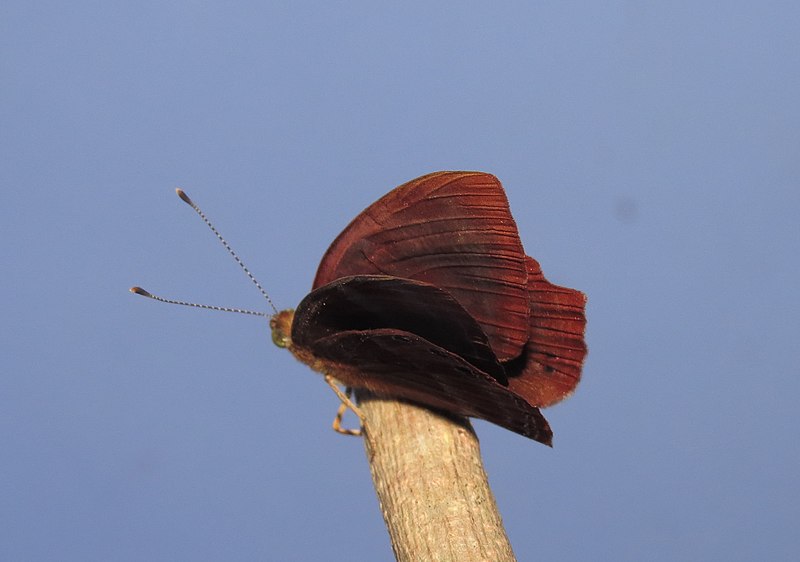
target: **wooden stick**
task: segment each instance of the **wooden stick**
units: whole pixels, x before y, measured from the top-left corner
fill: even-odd
[[[515,560],[482,464],[478,440],[468,419],[446,417],[416,405],[378,398],[364,391],[356,390],[356,397],[365,419],[365,446],[375,487],[397,560],[401,562],[432,561],[480,561],[507,562]]]

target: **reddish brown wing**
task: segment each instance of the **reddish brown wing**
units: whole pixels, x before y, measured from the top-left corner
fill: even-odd
[[[495,176],[478,172],[438,172],[418,178],[395,189],[363,211],[336,239],[323,257],[313,287],[317,288],[342,277],[354,275],[387,275],[422,281],[447,291],[472,315],[488,338],[490,346],[500,361],[519,356],[528,340],[528,290],[523,248],[503,188]]]
[[[311,292],[297,307],[292,324],[292,344],[315,351],[315,341],[346,331],[366,331],[378,329],[392,329],[414,334],[460,357],[502,384],[507,385],[505,371],[490,349],[486,336],[475,321],[453,297],[436,287],[419,281],[383,276],[352,276],[339,279]]]
[[[414,334],[392,329],[341,332],[318,340],[312,346],[313,353],[330,364],[330,373],[346,385],[369,390],[375,394],[408,400],[448,412],[483,419],[547,445],[552,445],[552,431],[539,410],[460,357]]]
[[[551,284],[545,278],[538,263],[532,258],[526,257],[531,304],[529,341],[523,355],[518,359],[505,365],[509,379],[509,388],[535,406],[546,407],[564,399],[574,391],[580,379],[582,365],[587,353],[587,348],[584,337],[586,323],[585,312],[586,296],[579,291]]]

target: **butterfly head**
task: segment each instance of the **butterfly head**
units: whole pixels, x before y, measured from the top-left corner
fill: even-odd
[[[291,347],[291,332],[292,322],[294,315],[294,310],[289,309],[278,312],[270,318],[270,323],[273,343],[277,346],[283,348],[287,348]]]

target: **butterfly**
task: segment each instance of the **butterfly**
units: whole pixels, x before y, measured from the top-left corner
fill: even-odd
[[[397,187],[361,212],[337,237],[322,258],[311,291],[294,310],[279,311],[271,319],[273,341],[307,365],[350,388],[365,389],[378,396],[402,399],[461,416],[480,418],[547,445],[552,445],[552,430],[539,409],[557,403],[573,393],[579,381],[587,349],[584,337],[586,296],[579,291],[547,282],[537,261],[525,254],[503,187],[495,176],[480,172],[441,171],[425,175]]]

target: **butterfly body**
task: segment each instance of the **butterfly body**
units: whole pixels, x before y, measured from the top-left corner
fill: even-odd
[[[553,434],[538,408],[560,401],[575,390],[585,355],[585,296],[577,291],[548,283],[536,261],[525,255],[501,184],[494,176],[478,172],[437,172],[411,181],[393,190],[358,215],[335,240],[321,261],[311,293],[293,311],[283,311],[272,317],[273,340],[315,370],[328,374],[350,387],[366,389],[378,395],[408,400],[455,414],[481,418],[549,445]]]

